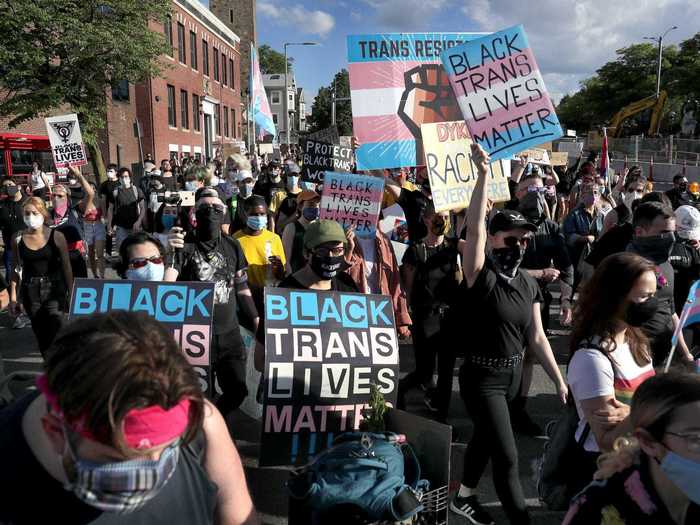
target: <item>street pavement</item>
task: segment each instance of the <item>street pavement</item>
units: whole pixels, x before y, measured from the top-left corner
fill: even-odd
[[[260,423],[237,411],[227,417],[227,422],[243,458],[252,495],[265,524],[286,524],[288,503],[284,485],[289,475],[289,470],[281,468],[259,468],[258,463]],[[6,312],[0,312],[0,350],[6,374],[17,371],[41,371],[42,362],[31,328],[16,330],[11,328],[11,321]],[[545,439],[516,435],[519,454],[520,477],[528,504],[533,508],[533,524],[552,525],[561,523],[562,514],[544,510],[538,500],[535,481],[536,461]],[[448,423],[453,426],[453,437],[450,491],[457,490],[461,476],[464,451],[473,431],[473,426],[459,395],[455,367],[450,417]],[[527,408],[533,420],[542,427],[560,413],[561,407],[556,397],[554,388],[538,363],[536,367]],[[479,487],[480,500],[489,508],[497,523],[507,523],[494,489],[489,465]],[[568,352],[568,334],[555,323],[550,341],[562,371]],[[424,405],[422,391],[414,390],[407,395],[407,410],[428,418],[432,415]],[[400,348],[401,369],[402,375],[414,369],[412,345],[403,343]],[[18,396],[32,382],[16,382],[11,385]],[[452,514],[449,518],[449,524],[461,525],[469,522],[465,518]]]

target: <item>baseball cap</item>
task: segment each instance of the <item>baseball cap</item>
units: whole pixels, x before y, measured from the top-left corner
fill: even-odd
[[[301,171],[300,167],[295,163],[290,163],[288,164],[287,165],[287,169],[289,173],[295,174],[299,174]]]
[[[678,236],[684,239],[695,240],[700,240],[700,212],[694,206],[684,205],[677,208],[675,212],[676,222],[676,232]]]
[[[314,249],[322,244],[330,242],[341,242],[346,243],[347,241],[344,230],[340,224],[333,220],[324,219],[313,222],[307,226],[304,236],[304,246],[309,249]]]
[[[525,229],[533,232],[537,232],[537,226],[527,221],[523,215],[519,211],[505,209],[507,210],[501,210],[492,217],[489,223],[489,233],[492,235],[500,231],[508,231],[519,228]]]
[[[298,194],[296,198],[297,199],[297,203],[300,204],[306,201],[314,200],[315,199],[320,197],[320,195],[314,191],[308,190],[304,190]]]

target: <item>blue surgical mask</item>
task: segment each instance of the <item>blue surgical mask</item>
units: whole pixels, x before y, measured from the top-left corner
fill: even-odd
[[[263,216],[249,216],[247,219],[247,226],[251,229],[255,231],[259,231],[263,229],[267,226],[268,220],[267,216],[265,215]]]
[[[164,276],[165,269],[163,264],[156,264],[148,261],[146,265],[140,268],[131,268],[126,270],[126,279],[137,281],[162,281]]]
[[[661,469],[673,484],[687,496],[692,501],[696,504],[700,505],[700,463],[683,457],[669,450],[666,454],[660,465]]]
[[[250,182],[252,183],[244,183],[243,186],[239,187],[240,189],[240,195],[245,199],[250,198],[248,197],[252,196],[254,187],[254,183]]]
[[[309,221],[313,221],[317,219],[319,215],[320,210],[316,207],[307,207],[302,210],[302,214],[305,219]]]
[[[290,190],[295,188],[298,186],[299,180],[299,176],[295,176],[289,175],[287,178],[287,185]]]
[[[186,181],[185,183],[185,187],[186,191],[196,191],[197,189],[197,185],[196,181]]]

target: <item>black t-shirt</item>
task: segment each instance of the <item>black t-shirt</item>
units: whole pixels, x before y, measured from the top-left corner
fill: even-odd
[[[7,247],[11,246],[11,241],[17,234],[25,229],[23,217],[22,201],[17,202],[18,201],[3,201],[0,205],[0,229],[2,232],[3,243]]]
[[[178,281],[215,282],[215,302],[213,326],[214,334],[223,334],[237,329],[239,325],[236,310],[236,292],[234,280],[237,272],[247,269],[247,261],[238,241],[227,236],[221,235],[218,240],[205,246],[196,242],[195,235],[191,233],[186,236],[184,250],[175,256],[175,268],[179,271]]]
[[[415,243],[424,238],[427,233],[427,229],[423,221],[423,214],[427,205],[430,200],[421,190],[410,191],[402,188],[399,195],[397,202],[403,210],[406,218],[409,239],[410,243]]]
[[[676,313],[680,315],[693,282],[700,279],[700,251],[691,245],[689,241],[682,240],[674,244],[669,260],[674,270],[674,300]]]
[[[131,229],[138,219],[140,215],[141,206],[145,206],[143,191],[133,185],[128,188],[117,188],[115,197],[113,192],[115,210],[113,216],[113,224],[127,229]]]
[[[161,181],[164,187],[164,191],[177,191],[178,187],[177,183],[177,179],[174,175],[168,176],[170,177],[165,177],[161,175]]]
[[[465,295],[462,302],[462,307],[467,309],[466,315],[459,315],[461,339],[468,335],[466,353],[475,355],[500,358],[522,354],[527,345],[528,333],[532,322],[533,304],[543,302],[543,298],[536,280],[523,270],[519,270],[514,278],[509,283],[497,274],[488,258],[484,266],[471,288],[461,287]]]
[[[136,511],[126,514],[107,513],[85,504],[46,471],[33,454],[22,432],[22,418],[29,406],[38,396],[37,391],[27,395],[0,412],[0,454],[2,466],[0,470],[0,525],[32,525],[57,521],[73,525],[172,525],[209,524],[214,523],[217,487],[209,480],[202,466],[202,451],[197,452],[191,444],[181,448],[178,466],[170,479],[157,496]]]
[[[408,247],[402,259],[403,264],[413,266],[416,272],[409,301],[413,313],[422,318],[433,312],[435,308],[442,305],[446,306],[452,303],[458,283],[456,278],[458,255],[456,239],[445,239],[439,246],[429,247],[422,241]]]
[[[99,195],[105,198],[108,204],[114,204],[114,199],[113,192],[118,188],[119,182],[115,180],[106,180],[100,185],[99,190]]]

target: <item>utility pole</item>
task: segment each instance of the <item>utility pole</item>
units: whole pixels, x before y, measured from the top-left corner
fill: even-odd
[[[644,39],[656,41],[658,44],[658,54],[656,82],[656,97],[658,100],[660,93],[661,65],[662,66],[663,40],[668,33],[673,30],[677,29],[677,26],[673,26],[668,29],[661,35],[657,37],[644,37]]]

